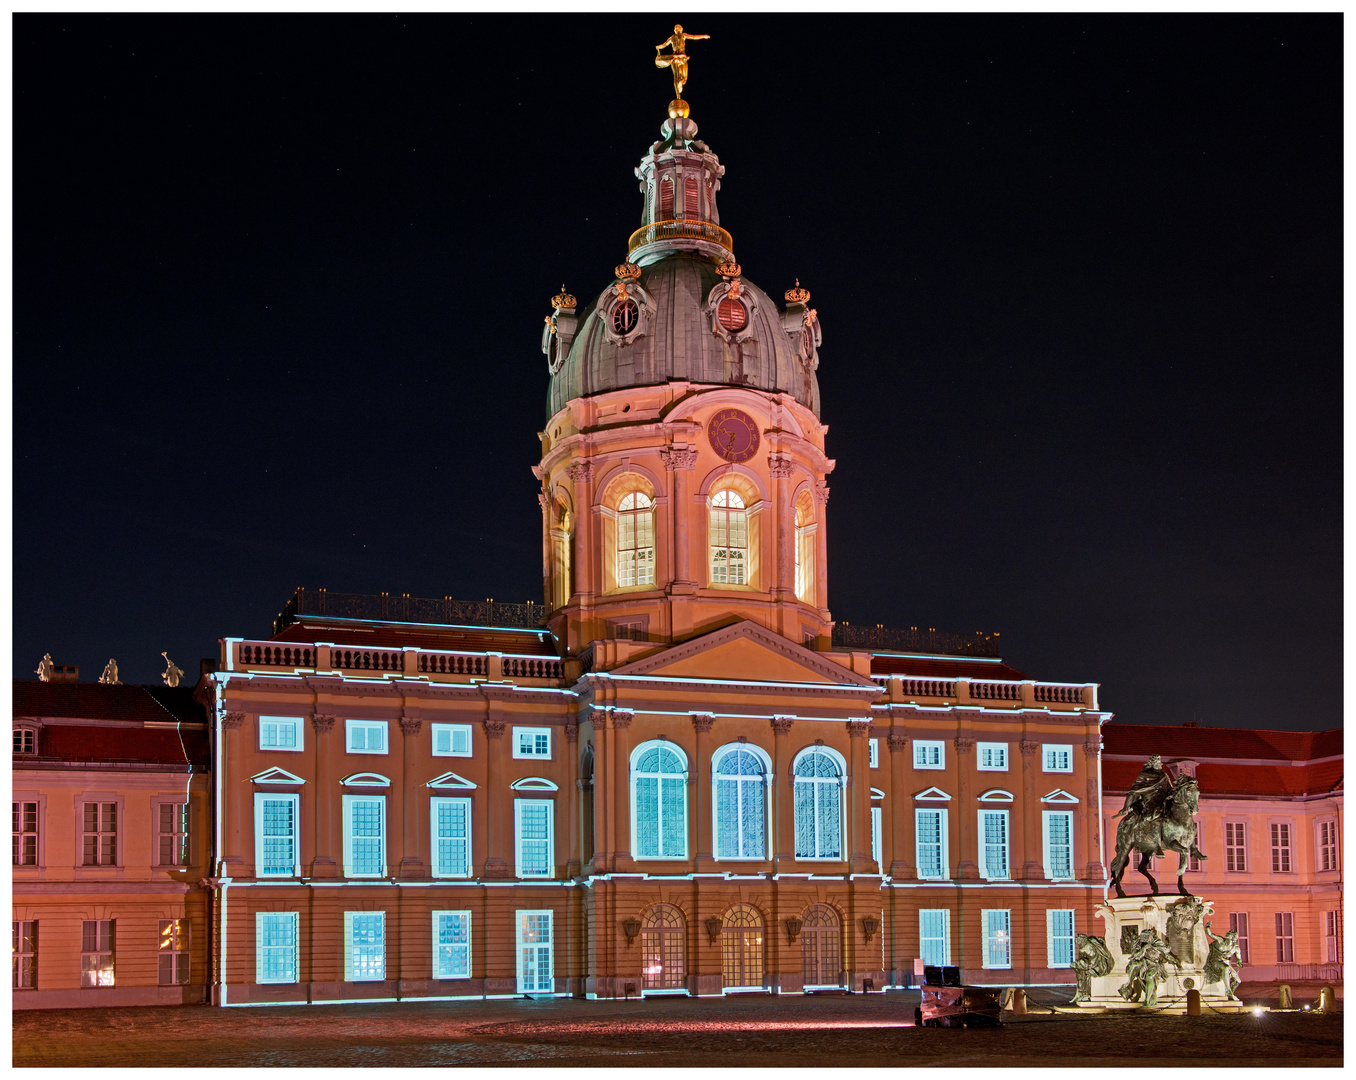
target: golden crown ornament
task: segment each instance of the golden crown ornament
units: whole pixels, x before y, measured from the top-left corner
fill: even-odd
[[[728,279],[740,278],[742,271],[741,265],[731,260],[720,264],[717,269],[717,273],[722,277]]]
[[[558,310],[565,309],[574,309],[577,305],[577,298],[565,290],[565,286],[562,283],[561,292],[551,299],[551,303],[552,307]]]
[[[800,286],[798,277],[795,286],[791,289],[786,291],[784,295],[785,299],[788,304],[807,304],[810,299],[810,292]]]
[[[635,264],[628,261],[617,266],[614,271],[615,276],[619,282],[633,282],[639,279],[641,275],[641,268]]]

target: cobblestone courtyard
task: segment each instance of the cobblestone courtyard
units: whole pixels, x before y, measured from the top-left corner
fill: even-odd
[[[763,1066],[1115,1066],[1341,1066],[1343,1017],[1306,1014],[1084,1017],[1034,1012],[997,1030],[919,1029],[911,1024],[917,993],[801,998],[651,999],[621,1003],[561,999],[223,1009],[192,1007],[15,1012],[13,1023],[13,1064],[20,1067],[373,1066]],[[1243,994],[1245,1000],[1265,1000],[1266,994]]]

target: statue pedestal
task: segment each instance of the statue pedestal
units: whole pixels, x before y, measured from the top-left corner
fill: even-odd
[[[1090,999],[1076,1003],[1081,1007],[1107,1009],[1148,1009],[1170,1013],[1185,1013],[1187,990],[1199,990],[1202,1004],[1217,1011],[1238,1011],[1244,1008],[1241,1002],[1230,998],[1224,981],[1207,982],[1205,970],[1211,942],[1202,917],[1213,914],[1213,902],[1169,893],[1157,896],[1111,898],[1095,910],[1105,925],[1104,943],[1115,964],[1109,974],[1090,977]],[[1166,964],[1167,978],[1157,982],[1157,1003],[1147,1007],[1142,993],[1138,1000],[1127,1001],[1118,991],[1130,981],[1127,969],[1133,944],[1145,930],[1155,930],[1181,965]]]

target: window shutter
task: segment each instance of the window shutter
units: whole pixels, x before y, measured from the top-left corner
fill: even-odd
[[[674,190],[673,185],[674,181],[672,177],[665,177],[660,184],[660,211],[659,216],[661,221],[668,221],[674,218],[673,208],[674,204]]]
[[[697,219],[699,215],[699,193],[698,182],[695,177],[687,177],[684,184],[685,190],[685,210],[687,219]]]

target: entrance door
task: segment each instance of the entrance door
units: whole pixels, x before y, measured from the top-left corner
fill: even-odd
[[[802,970],[805,987],[836,987],[841,985],[842,967],[841,928],[836,911],[828,905],[816,904],[807,910],[802,921]]]
[[[741,904],[731,908],[725,913],[722,937],[723,969],[723,984],[725,988],[764,988],[764,960],[763,927],[761,915],[751,905]]]
[[[521,910],[516,913],[517,928],[518,978],[518,993],[550,993],[554,991],[552,964],[552,910]]]
[[[656,904],[646,911],[641,934],[643,989],[685,989],[685,922],[681,912],[674,905]]]

